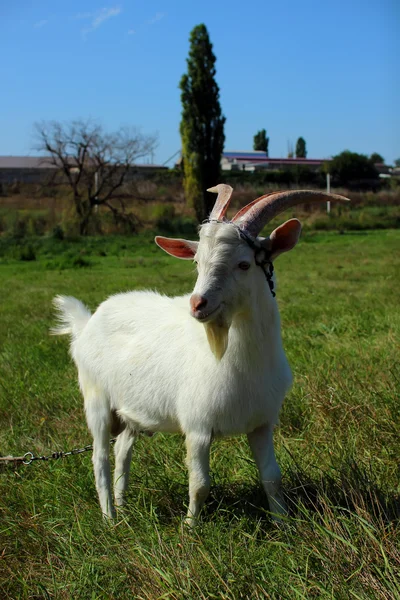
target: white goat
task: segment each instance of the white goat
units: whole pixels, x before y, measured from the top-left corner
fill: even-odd
[[[186,439],[189,492],[188,524],[194,522],[209,491],[209,453],[213,437],[246,434],[268,498],[270,510],[277,518],[286,511],[281,489],[281,473],[274,454],[273,432],[284,397],[292,382],[291,372],[282,345],[279,314],[273,290],[272,261],[281,253],[294,248],[299,238],[301,226],[297,219],[291,219],[273,231],[269,238],[256,238],[263,226],[275,215],[296,204],[318,200],[347,200],[339,196],[307,191],[273,193],[259,198],[239,211],[231,222],[225,218],[232,190],[230,186],[221,184],[210,190],[219,194],[208,223],[201,225],[199,242],[156,237],[156,243],[168,253],[179,258],[194,259],[198,266],[198,278],[192,295],[171,298],[147,291],[128,292],[109,297],[92,315],[81,302],[71,297],[56,296],[55,304],[59,312],[60,323],[52,333],[72,335],[71,352],[78,369],[80,386],[84,397],[87,422],[93,436],[93,460],[96,483],[102,512],[110,518],[115,517],[110,478],[109,447],[110,434],[116,435],[114,488],[115,504],[120,507],[127,487],[133,442],[139,431],[183,433]]]

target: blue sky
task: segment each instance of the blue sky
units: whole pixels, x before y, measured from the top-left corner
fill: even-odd
[[[299,136],[306,138],[309,158],[329,157],[346,149],[367,154],[379,151],[389,163],[400,156],[400,3],[396,0],[338,0],[331,2],[304,0],[267,1],[205,0],[201,2],[186,0],[127,0],[119,2],[92,0],[35,0],[0,3],[0,45],[2,52],[0,110],[0,154],[32,154],[32,125],[37,120],[68,120],[81,117],[98,119],[109,131],[124,125],[137,125],[145,133],[158,133],[159,141],[154,160],[161,164],[180,148],[179,127],[181,107],[178,83],[186,68],[190,30],[203,21],[208,28],[217,58],[217,79],[221,92],[221,103],[226,119],[226,150],[251,150],[254,135],[258,129],[266,128],[270,139],[270,156],[285,157],[289,142],[295,143]]]

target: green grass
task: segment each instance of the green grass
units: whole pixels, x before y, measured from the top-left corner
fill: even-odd
[[[277,455],[282,468],[290,515],[284,526],[276,527],[267,516],[267,505],[244,437],[224,439],[213,444],[211,461],[212,489],[197,530],[189,533],[182,525],[187,499],[187,478],[184,466],[184,446],[181,437],[158,434],[152,438],[140,438],[135,447],[127,505],[116,524],[108,527],[100,517],[89,453],[62,460],[4,469],[0,474],[0,598],[4,599],[213,598],[235,599],[242,598],[366,600],[399,598],[399,430],[400,414],[399,391],[399,263],[400,231],[385,231],[340,235],[336,233],[306,233],[298,248],[277,260],[278,291],[285,345],[296,381],[286,400],[276,434]],[[72,242],[43,238],[15,242],[0,240],[0,453],[18,455],[29,450],[39,455],[89,444],[75,370],[68,353],[67,339],[48,336],[53,320],[51,300],[55,293],[77,295],[92,308],[113,292],[148,287],[176,295],[190,290],[194,280],[193,265],[172,259],[157,249],[149,236],[125,238],[96,238]],[[28,244],[30,260],[23,256]]]

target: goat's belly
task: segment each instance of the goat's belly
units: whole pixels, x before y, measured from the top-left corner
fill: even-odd
[[[134,431],[160,432],[169,433],[181,433],[182,430],[178,421],[171,416],[162,415],[156,411],[142,411],[136,407],[124,406],[117,410],[118,416]]]
[[[205,434],[209,433],[216,437],[242,434],[251,432],[256,428],[267,423],[275,424],[283,399],[283,394],[278,397],[270,398],[264,396],[257,399],[253,397],[250,402],[247,397],[221,399],[217,404],[212,405],[198,398],[187,398],[183,407],[176,404],[176,398],[171,398],[166,400],[165,396],[160,397],[154,396],[151,405],[147,402],[142,402],[140,397],[135,397],[134,402],[123,402],[121,406],[116,409],[120,418],[134,430],[139,431],[178,433],[200,432]]]
[[[182,429],[176,407],[177,388],[172,381],[165,381],[163,386],[157,378],[135,378],[131,381],[119,381],[119,386],[112,386],[109,392],[112,407],[125,422],[133,429],[142,431],[174,433],[182,432]]]

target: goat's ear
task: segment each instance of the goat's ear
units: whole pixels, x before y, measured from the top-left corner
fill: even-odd
[[[295,247],[295,246],[299,240],[301,232],[301,225],[298,219],[290,219],[281,225],[272,232],[269,238],[265,242],[268,240],[268,249],[271,253],[271,259],[273,260],[282,253],[290,250]]]
[[[198,242],[179,239],[168,238],[160,236],[156,236],[155,239],[156,244],[166,252],[171,255],[177,258],[189,260],[192,260],[197,252]]]

